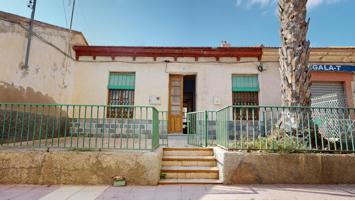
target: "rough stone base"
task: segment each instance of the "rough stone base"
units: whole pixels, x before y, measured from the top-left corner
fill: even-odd
[[[43,184],[47,185],[58,184],[75,184],[94,185],[99,184],[112,185],[112,177],[117,175],[126,177],[127,183],[131,185],[157,185],[160,177],[162,150],[159,149],[154,152],[121,151],[117,152],[105,152],[89,151],[85,152],[71,151],[52,151],[54,152],[36,151],[12,150],[0,152],[0,184]]]
[[[311,153],[307,154],[286,154],[264,153],[229,152],[217,147],[214,150],[220,168],[222,172],[220,175],[222,177],[224,184],[355,184],[355,174],[354,170],[355,162],[355,154],[315,154]]]

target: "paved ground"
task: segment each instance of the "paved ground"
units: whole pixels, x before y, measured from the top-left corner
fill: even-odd
[[[187,144],[187,135],[185,134],[169,134],[168,137],[169,147],[194,147],[192,146]]]
[[[138,136],[135,138],[120,138],[118,135],[117,138],[113,138],[103,137],[105,138],[97,137],[69,137],[53,138],[53,141],[51,138],[38,140],[25,141],[13,143],[6,143],[3,148],[7,147],[12,148],[15,146],[27,147],[31,148],[34,147],[45,146],[57,148],[65,148],[63,147],[72,148],[89,148],[89,145],[91,148],[120,149],[118,148],[128,149],[126,148],[133,149],[133,148],[150,149],[151,147],[151,139],[143,137],[139,138]],[[168,137],[169,147],[196,147],[187,144],[187,134],[169,134]],[[163,143],[162,139],[160,143]]]
[[[104,200],[108,199],[123,200],[201,200],[245,200],[274,199],[286,200],[300,199],[304,200],[333,199],[355,199],[355,185],[243,185],[235,186],[213,185],[164,185],[151,187],[137,186],[118,187],[100,186],[57,186],[5,185],[0,185],[0,200],[33,200],[37,199],[46,200],[76,199],[81,200],[89,200],[93,199]]]

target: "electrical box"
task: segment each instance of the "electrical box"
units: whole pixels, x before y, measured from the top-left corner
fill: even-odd
[[[150,96],[149,99],[149,104],[152,105],[161,105],[161,97],[157,96]]]
[[[213,104],[216,105],[220,105],[221,103],[220,97],[214,96],[213,99]]]

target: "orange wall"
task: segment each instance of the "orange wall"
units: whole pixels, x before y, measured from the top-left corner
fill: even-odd
[[[343,82],[346,98],[347,103],[349,107],[353,107],[353,96],[351,82],[353,81],[353,77],[352,73],[336,72],[312,72],[311,79],[311,81],[315,81],[320,82],[324,81],[325,82]]]

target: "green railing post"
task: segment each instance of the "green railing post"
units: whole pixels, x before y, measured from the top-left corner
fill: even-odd
[[[186,120],[187,118],[187,143],[190,144],[191,131],[190,122],[191,124],[190,119],[190,115],[191,117],[190,113],[187,113]]]
[[[158,111],[153,107],[149,108],[152,110],[152,132],[151,130],[152,137],[151,135],[152,141],[152,145],[151,150],[153,151],[157,148],[159,147],[159,115]]]

